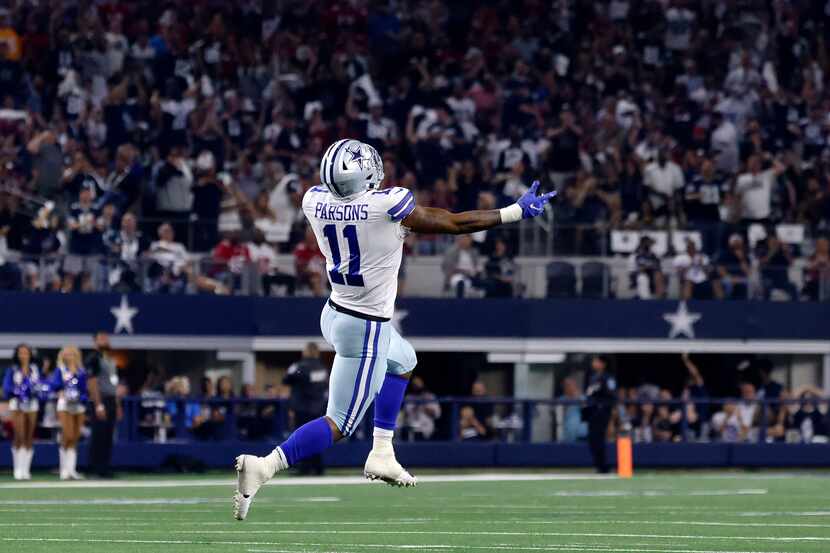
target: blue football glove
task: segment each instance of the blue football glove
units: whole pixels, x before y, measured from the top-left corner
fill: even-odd
[[[538,180],[533,182],[529,190],[517,200],[517,204],[522,208],[522,219],[527,219],[535,217],[544,212],[545,206],[557,194],[556,190],[551,192],[537,196],[537,191],[540,184]]]

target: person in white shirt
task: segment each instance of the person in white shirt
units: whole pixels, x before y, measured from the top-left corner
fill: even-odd
[[[275,220],[271,222],[268,229],[263,229],[267,234],[267,240],[281,244],[288,244],[293,224],[297,218],[299,211],[296,206],[301,190],[299,175],[292,173],[285,174],[277,180],[280,171],[277,163],[270,163],[265,167],[269,182],[276,182],[268,194],[268,206],[275,216]]]
[[[652,207],[655,218],[659,218],[672,215],[676,206],[675,197],[676,193],[683,189],[685,184],[685,179],[679,165],[669,159],[665,151],[661,150],[658,154],[657,160],[650,163],[644,169],[644,184],[650,189],[648,197]]]
[[[272,295],[273,290],[273,286],[284,286],[286,290],[286,295],[293,296],[296,288],[296,277],[280,270],[276,252],[272,246],[266,242],[264,233],[260,229],[256,229],[253,236],[253,240],[246,245],[248,250],[251,261],[256,265],[258,273],[261,278],[261,284],[264,295],[268,296]]]
[[[158,227],[158,240],[153,242],[147,252],[147,256],[154,262],[150,270],[150,276],[154,291],[173,293],[183,293],[187,285],[188,267],[188,253],[183,244],[176,242],[173,227],[168,223],[164,223]]]
[[[685,300],[696,299],[702,299],[723,298],[723,291],[719,281],[710,278],[713,269],[709,257],[703,253],[698,251],[696,243],[692,240],[686,240],[686,252],[677,255],[673,261],[673,267],[677,273],[680,284],[681,298]]]
[[[745,226],[753,223],[768,224],[771,213],[772,194],[777,178],[787,168],[776,159],[770,169],[762,170],[762,161],[760,155],[752,155],[747,162],[747,172],[740,174],[736,180],[735,192],[739,196],[742,216],[741,220]]]
[[[756,403],[757,397],[755,385],[750,382],[741,382],[740,387],[741,400],[737,406],[737,416],[740,427],[740,433],[739,437],[740,441],[757,441],[758,426],[760,417],[761,407]]]
[[[744,51],[741,56],[741,60],[740,65],[731,69],[724,82],[724,87],[734,95],[739,96],[744,96],[750,90],[759,87],[761,83],[761,75],[756,69],[752,67],[752,61],[748,52]]]
[[[667,49],[684,51],[689,49],[693,32],[695,21],[695,14],[690,10],[680,6],[680,2],[674,2],[675,5],[668,9],[665,16],[666,24],[665,45]]]
[[[739,161],[739,152],[737,128],[730,120],[724,117],[723,113],[719,111],[715,111],[713,115],[712,124],[713,131],[710,138],[710,147],[716,154],[715,160],[717,169],[722,172],[733,173],[737,172]]]
[[[456,297],[463,298],[473,285],[478,274],[480,265],[478,252],[473,246],[473,238],[469,235],[461,235],[456,238],[456,242],[445,254],[442,263],[442,269],[445,273],[446,283],[452,294]]]

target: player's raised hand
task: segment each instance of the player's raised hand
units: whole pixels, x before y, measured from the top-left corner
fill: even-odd
[[[534,218],[544,212],[545,206],[557,193],[555,190],[541,195],[536,195],[540,184],[537,179],[532,184],[529,190],[517,200],[517,204],[522,208],[522,219]]]

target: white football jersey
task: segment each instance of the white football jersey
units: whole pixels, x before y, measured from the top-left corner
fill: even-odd
[[[375,191],[369,190],[351,199],[336,198],[324,186],[316,186],[307,191],[303,199],[303,210],[314,231],[318,244],[326,259],[326,268],[332,289],[331,299],[340,306],[363,314],[385,318],[392,318],[397,291],[397,281],[406,231],[401,226],[401,222],[416,206],[412,191],[398,187]]]

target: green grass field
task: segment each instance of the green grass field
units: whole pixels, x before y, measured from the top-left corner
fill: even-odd
[[[483,552],[492,551],[631,552],[654,553],[775,552],[830,553],[830,478],[827,474],[787,473],[671,473],[643,473],[628,481],[590,478],[587,474],[544,473],[534,480],[471,481],[475,474],[454,475],[455,481],[429,473],[416,489],[399,489],[340,476],[312,482],[285,476],[260,491],[246,522],[231,520],[232,481],[227,477],[132,478],[113,482],[89,482],[62,484],[46,476],[27,484],[0,481],[0,552],[172,552],[345,553],[413,551]],[[500,473],[496,478],[535,477],[529,473]]]

